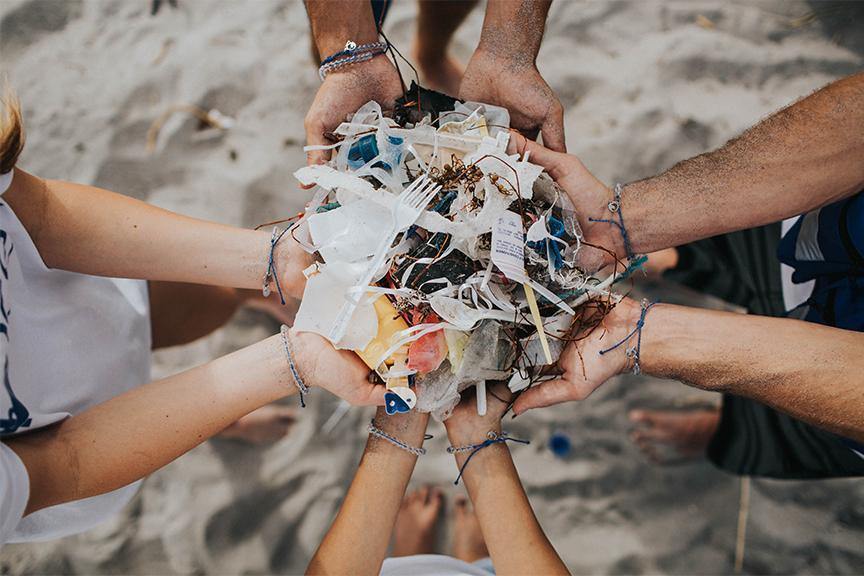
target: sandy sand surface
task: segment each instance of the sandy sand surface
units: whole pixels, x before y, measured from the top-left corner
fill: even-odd
[[[307,197],[296,189],[290,173],[303,163],[303,117],[319,83],[309,57],[307,21],[300,2],[265,0],[185,0],[151,18],[145,0],[4,0],[0,5],[0,64],[25,105],[29,141],[21,166],[43,176],[96,184],[191,215],[246,227],[294,213]],[[683,158],[715,147],[771,111],[835,78],[862,69],[864,34],[818,21],[792,26],[814,6],[803,2],[588,2],[560,0],[553,6],[539,65],[566,108],[567,144],[605,181],[624,181],[652,174]],[[292,435],[274,446],[259,449],[228,441],[209,442],[148,479],[138,497],[121,516],[88,534],[50,543],[4,547],[0,573],[296,573],[302,571],[335,513],[361,452],[370,411],[353,410],[328,437],[319,431],[338,401],[315,392]],[[529,414],[513,423],[511,431],[534,441],[512,450],[540,520],[570,569],[579,573],[730,573],[732,569],[739,490],[738,480],[700,462],[665,469],[650,465],[627,440],[627,408],[714,398],[672,382],[622,376],[586,401]],[[796,482],[755,481],[753,488],[746,566],[749,573],[861,573],[864,569],[864,485],[860,481]],[[167,375],[274,333],[276,323],[246,311],[225,328],[200,343],[156,354],[154,376]],[[192,103],[237,117],[237,126],[225,135],[208,136],[196,131],[196,121],[181,117],[166,124],[156,154],[144,148],[149,124],[175,103]],[[440,482],[454,496],[455,467],[444,451],[443,429],[433,429],[432,454],[419,463],[414,482]],[[413,30],[415,4],[404,0],[395,4],[387,24],[392,39],[407,52]],[[466,61],[478,35],[483,15],[476,10],[456,36],[455,54]],[[569,433],[575,446],[571,458],[558,460],[544,447],[552,432]]]

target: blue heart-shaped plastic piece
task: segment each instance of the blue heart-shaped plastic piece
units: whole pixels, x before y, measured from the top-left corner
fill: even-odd
[[[411,409],[407,403],[397,394],[393,392],[385,392],[385,411],[389,416],[398,413],[408,413]]]

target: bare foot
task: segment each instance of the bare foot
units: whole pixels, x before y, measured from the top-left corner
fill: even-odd
[[[471,504],[465,496],[458,496],[455,505],[454,527],[452,548],[454,557],[469,563],[488,557],[489,555],[480,527],[479,522]]]
[[[220,437],[242,440],[254,444],[262,444],[275,442],[288,434],[295,421],[295,409],[277,404],[271,404],[262,407],[241,418],[222,431]]]
[[[629,436],[651,460],[660,464],[666,464],[681,460],[694,459],[703,456],[708,444],[716,431],[720,417],[720,408],[683,411],[664,411],[634,410],[629,413],[629,418],[636,426]]]
[[[421,58],[414,49],[414,59],[418,68],[423,86],[452,96],[457,96],[463,75],[464,69],[457,60],[449,56],[431,58]]]
[[[394,540],[392,550],[392,557],[408,556],[420,554],[433,554],[437,535],[438,521],[443,500],[443,494],[440,488],[425,486],[412,492],[405,497],[394,525]]]

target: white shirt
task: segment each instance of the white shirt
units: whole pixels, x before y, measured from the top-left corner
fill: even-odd
[[[793,268],[781,262],[780,267],[782,292],[785,308],[787,312],[791,311],[805,302],[811,295],[815,282],[814,280],[796,284],[792,282]],[[788,232],[800,217],[796,216],[782,221],[781,226],[781,238]]]
[[[449,556],[434,554],[423,554],[410,556],[385,558],[380,572],[380,576],[402,576],[408,574],[412,576],[486,576],[495,575],[490,561],[486,559],[473,563],[469,563]]]
[[[96,277],[47,268],[27,232],[10,207],[0,199],[0,369],[5,370],[5,386],[0,389],[0,436],[7,437],[53,424],[149,381],[151,343],[147,286],[145,281]],[[107,494],[45,509],[21,518],[29,491],[29,478],[19,459],[7,446],[0,446],[0,543],[51,539],[87,530],[119,511],[135,493],[138,483]]]

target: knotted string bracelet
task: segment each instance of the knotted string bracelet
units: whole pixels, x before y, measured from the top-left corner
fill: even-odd
[[[274,283],[282,305],[286,304],[279,280],[274,255],[277,244],[288,231],[290,227],[286,228],[279,233],[278,227],[274,227],[271,237],[269,254],[268,259],[268,266],[263,281],[262,294],[265,298],[270,296],[271,292],[270,283]]]
[[[461,467],[454,483],[457,486],[463,474],[465,469],[473,457],[481,450],[494,444],[504,443],[511,441],[523,444],[530,444],[531,441],[510,437],[506,431],[498,433],[490,430],[487,434],[487,439],[481,443],[455,447],[450,445],[446,451],[450,454],[454,454],[466,452],[471,452]]]
[[[617,221],[613,219],[601,219],[589,217],[589,222],[595,222],[611,224],[618,228],[623,240],[626,256],[629,261],[633,261],[635,257],[626,227],[624,221],[621,206],[621,195],[623,187],[621,183],[616,183],[613,189],[613,200],[607,204],[607,209],[615,216],[617,216]]]
[[[641,312],[640,317],[635,327],[630,333],[617,343],[610,347],[599,351],[599,355],[603,355],[616,349],[631,340],[635,335],[637,338],[636,345],[627,348],[625,354],[627,358],[633,360],[633,364],[632,373],[638,376],[641,372],[640,357],[642,330],[644,326],[647,313],[657,302],[651,302],[649,303],[647,299],[643,299],[640,304],[641,308]]]

